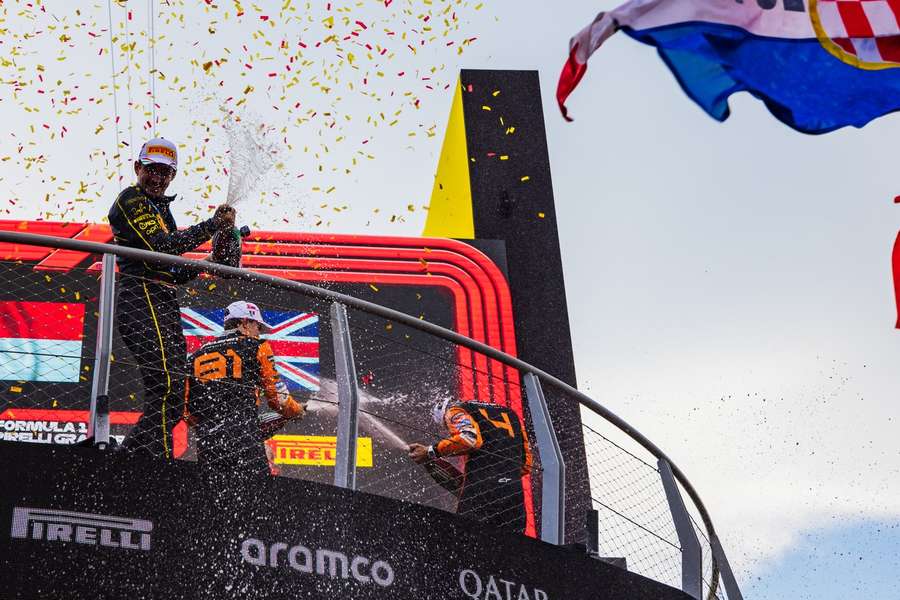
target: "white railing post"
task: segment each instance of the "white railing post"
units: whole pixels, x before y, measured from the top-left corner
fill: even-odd
[[[116,257],[111,254],[103,254],[102,265],[95,356],[88,427],[88,440],[92,439],[95,447],[105,449],[109,444],[110,439],[109,416],[109,403],[108,392],[115,304],[115,271]]]
[[[659,473],[669,505],[671,514],[681,548],[682,560],[682,590],[698,600],[702,599],[702,550],[690,517],[680,493],[670,465],[665,459],[658,459]]]
[[[339,405],[338,410],[336,456],[334,479],[334,485],[352,490],[356,489],[356,476],[359,394],[346,307],[339,303],[332,303],[331,308],[331,321],[336,370],[336,379]]]
[[[565,544],[565,466],[562,455],[539,379],[532,373],[526,373],[523,377],[531,416],[541,460],[542,474],[541,538],[545,542],[559,545]]]

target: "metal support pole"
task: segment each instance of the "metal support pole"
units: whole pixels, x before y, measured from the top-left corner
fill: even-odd
[[[678,536],[682,554],[682,591],[699,600],[702,596],[702,553],[699,541],[675,480],[671,466],[665,459],[659,459],[658,464],[660,477],[665,491],[673,521]]]
[[[108,390],[115,304],[115,256],[111,254],[103,254],[102,266],[94,370],[92,384],[90,411],[88,426],[88,440],[93,439],[94,446],[104,450],[110,442]]]
[[[334,477],[334,486],[356,490],[356,474],[359,394],[346,307],[339,303],[333,303],[330,310],[336,370],[336,379],[339,405],[338,410],[336,456],[336,463]]]
[[[595,558],[599,557],[599,512],[594,509],[589,509],[586,515],[586,527],[587,541],[586,548],[588,555]]]
[[[717,535],[713,534],[710,538],[710,544],[713,555],[718,565],[727,595],[728,600],[743,600],[742,594],[719,539]]]
[[[565,466],[562,455],[539,379],[531,372],[524,374],[525,389],[541,459],[542,477],[541,540],[558,545],[564,544],[565,534]]]

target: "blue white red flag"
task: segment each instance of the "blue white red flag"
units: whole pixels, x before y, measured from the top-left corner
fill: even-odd
[[[80,372],[85,309],[84,304],[72,303],[0,301],[0,380],[77,383],[80,379]]]
[[[728,96],[745,90],[763,101],[774,116],[796,130],[808,133],[823,133],[849,125],[861,127],[876,118],[900,108],[900,0],[632,0],[613,10],[601,14],[570,41],[570,56],[558,82],[557,99],[564,116],[568,119],[564,102],[586,72],[588,57],[618,30],[656,48],[686,93],[712,117],[723,122],[729,115]]]
[[[290,391],[316,391],[320,388],[319,375],[319,350],[318,315],[312,313],[286,312],[262,310],[263,318],[272,328],[271,332],[260,337],[268,340],[272,346],[276,368]],[[225,311],[221,309],[213,309],[194,307],[181,307],[182,324],[189,354],[205,343],[222,335]]]

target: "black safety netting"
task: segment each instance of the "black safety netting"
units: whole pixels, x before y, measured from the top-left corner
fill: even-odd
[[[432,506],[508,530],[534,535],[539,530],[541,466],[540,454],[533,441],[533,427],[516,371],[456,344],[396,322],[354,310],[349,315],[351,337],[360,391],[360,439],[374,448],[375,463],[357,469],[357,486],[360,490]],[[426,459],[416,463],[410,452],[411,445],[434,449]]]
[[[545,472],[522,372],[438,336],[358,310],[348,309],[348,330],[336,330],[331,321],[331,302],[273,285],[196,273],[179,286],[117,272],[108,397],[112,438],[120,451],[153,455],[162,459],[196,461],[218,475],[222,487],[242,476],[276,475],[330,484],[335,482],[339,402],[348,392],[338,386],[335,349],[344,335],[352,348],[359,404],[355,489],[445,510],[500,528],[540,537],[546,516],[542,514]],[[88,268],[52,271],[10,261],[2,262],[0,381],[3,397],[0,432],[4,440],[64,444],[85,439],[95,366],[101,271],[98,261]],[[655,458],[620,430],[584,408],[562,390],[544,383],[542,387],[566,468],[565,503],[565,543],[588,543],[588,511],[598,511],[599,555],[640,574],[677,587],[681,585],[681,550]],[[688,496],[681,493],[693,516],[703,552],[704,595],[723,595],[705,531]],[[256,305],[265,328],[247,333],[225,318],[229,305],[241,301]],[[450,313],[420,316],[457,331],[473,325]]]
[[[70,445],[86,438],[91,387],[93,376],[100,283],[100,266],[63,270],[42,268],[16,261],[0,261],[0,331],[0,439],[6,441]]]
[[[322,352],[320,340],[328,340],[327,303],[300,294],[256,283],[202,274],[183,286],[171,286],[148,279],[119,273],[117,278],[116,321],[109,392],[112,425],[124,451],[150,454],[169,459],[196,460],[222,472],[265,472],[329,483],[334,462],[335,390],[327,382],[333,380],[330,348]],[[226,320],[229,305],[242,302],[255,305],[265,326],[253,331],[240,330],[237,320]]]

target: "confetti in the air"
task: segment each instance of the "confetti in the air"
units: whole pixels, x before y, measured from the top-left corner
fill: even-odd
[[[382,154],[395,147],[434,150],[444,124],[422,119],[422,107],[432,102],[446,108],[461,64],[459,56],[478,41],[470,25],[484,5],[466,0],[365,0],[326,2],[243,3],[236,0],[194,2],[187,0],[153,0],[143,3],[110,0],[111,23],[107,15],[107,3],[0,1],[0,111],[8,128],[0,162],[0,214],[53,220],[90,221],[104,214],[116,192],[133,181],[132,163],[143,141],[159,134],[179,144],[178,189],[191,205],[180,208],[196,221],[207,217],[211,206],[228,200],[272,208],[273,217],[313,227],[330,222],[310,209],[326,199],[331,207],[353,206],[342,188]],[[255,182],[235,171],[234,125],[250,122],[253,143],[263,148]]]

